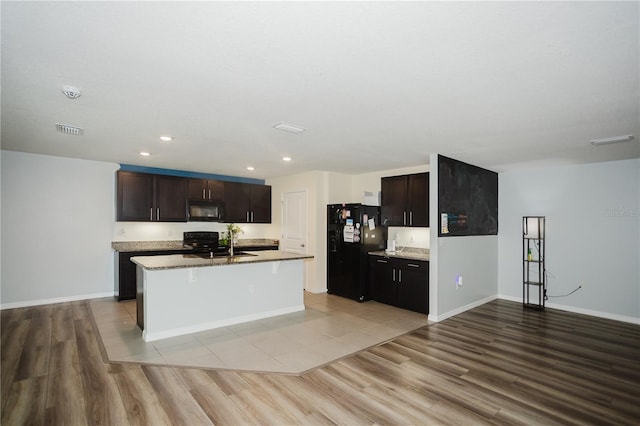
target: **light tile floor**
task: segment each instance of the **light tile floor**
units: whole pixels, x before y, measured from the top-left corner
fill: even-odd
[[[92,300],[90,305],[107,356],[110,361],[186,366],[217,369],[228,369],[299,374],[428,325],[427,316],[371,301],[360,303],[334,295],[305,293],[305,311],[270,318],[147,343],[143,341],[141,331],[136,324],[136,301],[116,302],[111,298]]]

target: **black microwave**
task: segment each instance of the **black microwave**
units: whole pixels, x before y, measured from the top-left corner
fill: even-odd
[[[189,201],[189,221],[222,221],[224,213],[224,203],[220,201]]]

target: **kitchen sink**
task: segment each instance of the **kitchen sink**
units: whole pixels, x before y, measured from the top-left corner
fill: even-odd
[[[202,253],[188,254],[184,256],[194,258],[202,258],[206,259],[210,258],[228,258],[247,257],[258,256],[255,254],[239,251],[241,252],[235,252],[233,256],[231,256],[227,253],[214,254],[213,257],[208,253]]]

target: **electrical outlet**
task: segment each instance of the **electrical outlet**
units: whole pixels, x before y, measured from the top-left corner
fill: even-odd
[[[463,279],[462,275],[457,275],[455,283],[457,288],[461,287],[463,284]]]

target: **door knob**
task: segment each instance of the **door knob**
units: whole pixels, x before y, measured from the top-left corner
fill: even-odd
[[[305,247],[305,244],[303,243],[299,245],[301,246],[299,247]]]

